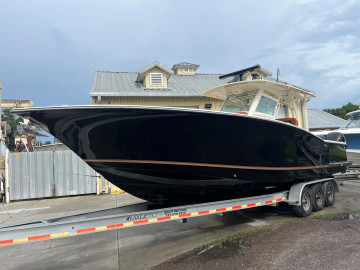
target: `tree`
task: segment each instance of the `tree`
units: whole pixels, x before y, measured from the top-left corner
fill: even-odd
[[[323,111],[327,112],[334,115],[344,119],[346,120],[350,117],[346,116],[347,113],[357,110],[359,110],[359,106],[354,104],[350,102],[349,103],[339,108],[334,108],[324,109]]]
[[[4,109],[3,108],[1,121],[6,121],[7,123],[10,127],[10,132],[6,135],[5,142],[5,143],[7,147],[10,151],[14,151],[15,147],[15,134],[17,133],[16,128],[19,123],[19,122],[23,122],[23,119],[20,117],[16,118],[13,114],[10,113],[10,109]]]

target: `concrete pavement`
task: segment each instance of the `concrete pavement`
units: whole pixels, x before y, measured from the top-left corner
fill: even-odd
[[[241,230],[292,218],[292,212],[274,207],[262,207],[253,209],[227,213],[223,216],[213,215],[193,218],[184,224],[175,221],[110,231],[78,236],[10,246],[0,247],[0,269],[135,269],[146,269],[209,241],[214,240],[222,236],[234,233]],[[116,195],[84,196],[15,202],[8,205],[0,204],[0,221],[1,225],[23,222],[31,220],[70,214],[79,212],[113,207],[131,203],[139,202],[140,200],[127,194]],[[337,193],[337,199],[335,205],[324,209],[321,213],[329,213],[360,208],[360,183],[345,182],[345,186],[341,186],[341,193]]]

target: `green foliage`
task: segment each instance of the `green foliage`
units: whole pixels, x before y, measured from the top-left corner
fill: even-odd
[[[44,145],[48,145],[52,143],[49,141],[45,141]]]
[[[350,117],[346,116],[347,113],[357,110],[359,110],[359,106],[354,104],[350,102],[349,103],[345,105],[340,108],[334,108],[324,109],[323,111],[327,112],[334,115],[344,119],[346,120]]]
[[[2,121],[6,121],[8,125],[9,125],[11,129],[10,133],[8,133],[5,139],[5,143],[7,147],[10,151],[14,151],[15,147],[15,140],[16,126],[20,123],[18,122],[23,122],[23,119],[20,117],[16,118],[13,114],[10,113],[10,109],[3,109],[2,113],[2,117],[1,119]]]

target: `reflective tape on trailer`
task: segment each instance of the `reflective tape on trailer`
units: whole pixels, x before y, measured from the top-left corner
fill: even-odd
[[[260,203],[255,203],[235,206],[224,208],[215,209],[196,212],[176,215],[170,216],[160,217],[152,219],[147,219],[118,224],[110,225],[101,227],[96,227],[84,229],[77,230],[77,234],[81,234],[99,231],[99,228],[101,228],[101,230],[118,228],[122,227],[133,226],[149,223],[154,223],[169,220],[183,219],[184,218],[204,215],[222,212],[231,211],[248,208],[264,205],[272,204],[283,201],[287,198],[283,197],[271,201],[267,201],[263,204],[259,202]]]
[[[81,234],[93,232],[101,230],[105,230],[118,228],[123,227],[134,226],[149,223],[164,222],[162,221],[181,219],[191,217],[204,215],[222,212],[231,211],[248,208],[260,206],[264,205],[268,205],[283,201],[287,198],[284,197],[268,201],[263,204],[259,202],[258,203],[254,203],[229,207],[202,211],[182,214],[177,215],[160,217],[152,219],[147,219],[135,221],[124,223],[116,224],[100,227],[95,227],[84,229],[77,230],[77,234]]]
[[[124,227],[128,227],[151,223],[163,222],[164,221],[180,219],[211,214],[224,212],[255,207],[269,205],[284,201],[287,198],[282,197],[272,200],[266,201],[263,203],[260,202],[241,205],[237,205],[229,207],[206,210],[195,212],[173,215],[166,216],[149,219],[138,220],[134,221],[115,224],[105,226],[93,227],[81,229],[76,230],[75,235],[85,234],[95,232],[108,230],[117,229]],[[1,246],[19,243],[30,242],[49,239],[54,239],[56,238],[70,236],[70,232],[59,232],[61,233],[47,234],[15,239],[0,240],[0,246]]]
[[[2,245],[6,245],[19,243],[30,242],[48,239],[53,239],[61,237],[69,236],[71,234],[68,232],[62,232],[60,233],[50,234],[34,236],[22,238],[5,240],[1,240],[0,242],[0,246]]]
[[[357,170],[351,169],[349,169],[345,172],[348,174],[360,174],[360,169],[355,169]]]

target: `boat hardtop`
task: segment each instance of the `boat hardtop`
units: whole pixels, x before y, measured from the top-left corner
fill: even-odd
[[[226,112],[235,112],[252,116],[256,116],[279,120],[297,125],[307,130],[307,124],[306,103],[312,98],[316,96],[314,93],[295,86],[279,82],[258,79],[256,80],[242,81],[226,84],[212,89],[204,93],[204,96],[224,100],[224,103],[220,110]],[[282,115],[286,117],[279,117],[279,112],[281,108],[283,111]]]

